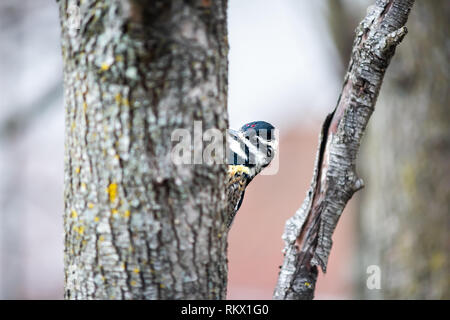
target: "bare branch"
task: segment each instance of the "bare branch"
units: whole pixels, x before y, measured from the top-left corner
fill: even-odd
[[[311,186],[302,205],[286,223],[283,238],[285,242],[285,257],[274,294],[274,299],[313,299],[315,286],[319,265],[325,273],[332,244],[331,238],[342,211],[353,194],[364,186],[362,179],[358,178],[355,169],[356,157],[365,128],[374,109],[384,75],[396,48],[408,31],[404,25],[415,0],[377,0],[374,6],[369,7],[367,15],[357,28],[351,58],[340,97],[334,110],[325,120],[322,127]]]

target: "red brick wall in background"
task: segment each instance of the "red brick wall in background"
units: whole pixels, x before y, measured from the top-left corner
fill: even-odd
[[[282,133],[280,138],[279,169],[278,174],[269,176],[265,175],[256,177],[246,190],[244,201],[230,231],[228,252],[229,262],[229,270],[228,299],[271,299],[277,279],[279,267],[282,263],[282,254],[283,242],[281,238],[285,222],[301,205],[310,184],[318,139],[319,127],[309,130],[299,130]],[[354,216],[351,199],[339,222],[333,238],[333,246],[329,261],[328,270],[324,276],[320,271],[316,292],[316,299],[348,299],[353,297],[353,293],[351,273],[354,244]]]

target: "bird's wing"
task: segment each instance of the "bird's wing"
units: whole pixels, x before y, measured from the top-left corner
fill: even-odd
[[[249,169],[242,165],[230,165],[228,171],[228,182],[227,186],[228,200],[228,216],[227,227],[229,228],[234,218],[242,203],[244,197],[245,189],[250,182],[251,178],[249,174]]]

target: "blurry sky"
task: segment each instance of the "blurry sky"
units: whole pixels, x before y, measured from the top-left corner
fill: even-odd
[[[322,119],[324,114],[334,108],[340,87],[340,80],[336,76],[339,65],[334,46],[330,38],[325,16],[326,10],[326,1],[312,1],[282,0],[272,1],[250,0],[243,1],[231,0],[229,4],[229,39],[230,43],[229,68],[229,114],[231,127],[239,127],[244,123],[256,120],[265,120],[274,123],[276,127],[282,129]]]
[[[57,5],[55,1],[31,0],[22,1],[2,0],[0,4],[0,142],[0,253],[0,298],[29,298],[33,297],[58,298],[62,293],[63,267],[62,254],[63,246],[62,229],[64,112],[62,94],[62,62],[59,41],[59,29]]]
[[[63,241],[62,232],[64,111],[62,93],[62,62],[59,44],[58,4],[52,0],[0,0],[0,9],[0,216],[0,298],[62,298],[63,268]],[[230,126],[236,128],[249,121],[264,120],[274,123],[281,132],[319,122],[334,107],[340,89],[341,81],[338,76],[337,56],[327,30],[326,18],[326,1],[292,0],[229,0],[229,39],[230,43],[229,106]]]

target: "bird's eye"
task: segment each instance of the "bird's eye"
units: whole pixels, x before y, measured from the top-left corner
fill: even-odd
[[[267,150],[267,156],[270,157],[272,156],[272,148],[269,147]]]

